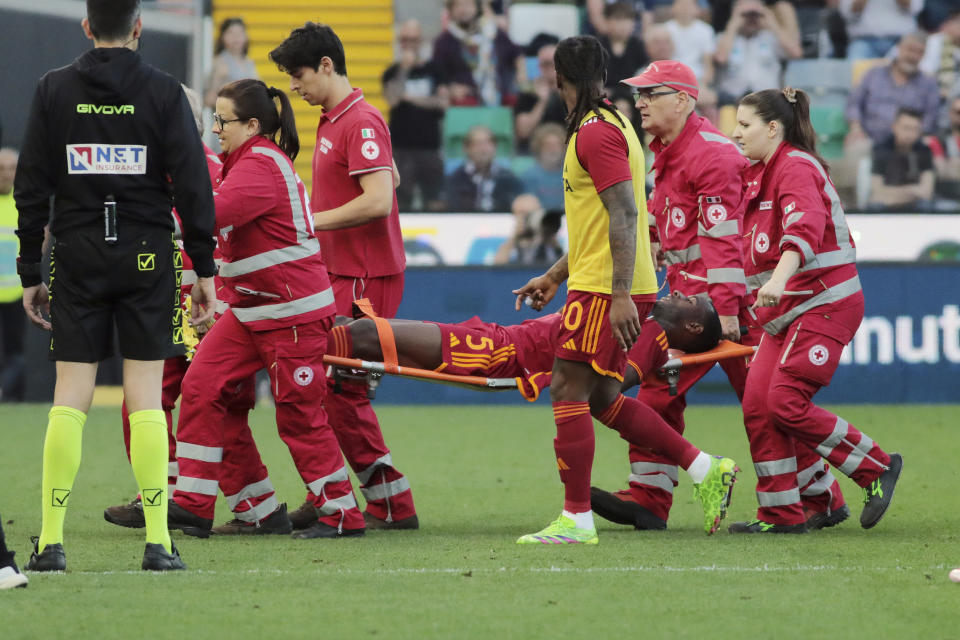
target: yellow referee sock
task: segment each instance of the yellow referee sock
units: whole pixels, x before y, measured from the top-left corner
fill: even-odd
[[[160,410],[141,410],[130,414],[130,459],[134,474],[140,490],[146,527],[146,542],[156,544],[161,544],[171,553],[171,541],[167,525],[168,501],[167,491],[168,477],[168,447],[167,428],[164,412]]]
[[[82,442],[82,429],[87,415],[76,409],[63,406],[53,406],[49,413],[49,419],[44,442],[42,480],[42,526],[37,548],[41,553],[48,544],[62,543],[65,516],[72,487],[80,465]]]

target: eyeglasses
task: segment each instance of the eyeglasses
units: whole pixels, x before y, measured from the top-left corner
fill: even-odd
[[[635,100],[646,102],[648,103],[654,101],[657,97],[679,93],[679,91],[677,90],[655,92],[639,89],[633,91],[632,94]]]
[[[223,116],[214,112],[213,118],[216,123],[220,129],[224,128],[225,124],[229,123],[244,120],[248,120],[243,118],[236,118],[228,120],[224,120]]]

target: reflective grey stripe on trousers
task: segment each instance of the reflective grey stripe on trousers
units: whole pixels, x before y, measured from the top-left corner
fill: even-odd
[[[215,463],[219,463],[222,461],[223,451],[223,447],[210,447],[188,443],[183,441],[177,442],[176,451],[178,458],[187,458],[204,462]]]
[[[390,453],[387,453],[376,460],[363,470],[356,472],[357,477],[362,485],[366,485],[378,467],[392,467],[392,458]]]
[[[796,473],[797,469],[797,465],[795,456],[790,458],[769,461],[757,462],[754,463],[755,470],[758,477],[768,477],[791,473]]]
[[[239,493],[224,497],[230,509],[233,511],[242,500],[250,498],[257,498],[275,491],[274,487],[269,478],[250,484],[242,488]]]
[[[678,472],[678,467],[674,465],[647,462],[643,461],[631,462],[630,468],[632,473],[637,475],[659,473],[664,474],[674,482],[678,482],[679,477]]]
[[[776,335],[789,326],[794,320],[807,311],[813,308],[838,301],[855,294],[862,289],[858,275],[854,277],[840,283],[806,300],[779,317],[764,324],[764,329],[772,335]]]
[[[809,483],[815,476],[819,472],[823,472],[826,468],[825,463],[821,460],[817,460],[815,463],[802,470],[798,471],[797,475],[798,485],[802,487]]]
[[[176,490],[188,493],[194,493],[203,495],[216,496],[218,493],[218,481],[214,480],[210,480],[179,475],[176,484]]]
[[[287,302],[281,303],[241,308],[233,307],[231,308],[236,318],[241,322],[252,322],[260,320],[281,319],[324,308],[334,303],[334,296],[332,288],[327,288],[319,293]]]
[[[657,488],[672,494],[674,490],[674,482],[669,478],[663,474],[650,474],[640,475],[632,474],[628,477],[630,483],[653,487]]]
[[[259,504],[244,511],[234,511],[234,515],[237,519],[245,522],[256,523],[268,517],[280,507],[275,495],[265,500]],[[232,512],[235,507],[231,507]]]
[[[829,470],[823,476],[802,490],[801,494],[804,496],[817,496],[829,492],[832,485],[835,481],[835,478]]]
[[[798,488],[777,492],[765,492],[757,491],[758,504],[762,507],[769,507],[786,506],[799,503],[801,499]]]
[[[327,500],[319,507],[318,511],[323,515],[330,515],[341,511],[345,511],[354,508],[358,506],[354,495],[351,493],[339,498]]]
[[[398,495],[410,489],[409,481],[405,476],[388,483],[383,483],[361,488],[362,493],[367,501],[379,500],[384,499]]]
[[[315,480],[307,484],[307,487],[312,491],[314,495],[318,496],[322,495],[325,484],[340,482],[348,480],[348,473],[345,467],[342,467],[330,475]]]

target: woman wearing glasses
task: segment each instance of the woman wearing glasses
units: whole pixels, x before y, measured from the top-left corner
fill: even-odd
[[[857,272],[855,248],[837,192],[815,147],[816,136],[809,118],[809,98],[804,92],[790,88],[765,90],[747,95],[739,105],[734,138],[753,164],[745,174],[745,232],[750,255],[744,260],[748,284],[757,292],[754,308],[765,333],[749,370],[743,404],[745,423],[758,476],[758,514],[752,522],[734,523],[729,530],[736,533],[803,533],[805,517],[797,482],[796,444],[811,446],[865,490],[864,506],[860,519],[862,528],[872,528],[886,512],[902,467],[900,454],[888,454],[870,438],[839,417],[813,404],[812,398],[821,387],[828,385],[839,363],[842,349],[852,338],[864,315],[864,298]]]
[[[236,515],[255,533],[284,533],[292,530],[284,507],[279,506],[271,488],[265,493],[248,489],[267,477],[250,438],[246,447],[231,448],[226,463],[230,469],[258,468],[261,478],[220,477],[224,443],[232,442],[237,435],[224,432],[225,395],[261,368],[266,368],[270,376],[280,436],[287,444],[303,480],[311,488],[320,520],[297,536],[305,538],[363,534],[364,527],[339,450],[322,405],[326,387],[323,359],[335,311],[334,298],[314,230],[305,188],[292,168],[299,146],[292,109],[286,94],[257,80],[240,80],[224,86],[217,95],[214,128],[223,149],[221,178],[215,189],[216,225],[223,257],[221,295],[231,306],[205,337],[185,377],[178,433],[179,474],[173,511],[176,527],[199,529],[202,535],[211,528],[218,481],[232,508],[242,502],[247,509]]]

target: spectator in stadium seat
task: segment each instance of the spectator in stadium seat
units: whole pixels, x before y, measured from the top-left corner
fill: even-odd
[[[515,78],[523,62],[520,48],[512,42],[506,32],[498,26],[493,17],[482,15],[478,0],[445,0],[450,19],[446,29],[435,39],[433,58],[440,70],[442,82],[450,87],[451,103],[457,105],[513,105],[516,97]]]
[[[919,64],[919,68],[922,72],[935,78],[940,88],[940,96],[945,99],[960,92],[960,8],[956,8],[942,24],[939,31],[927,38],[925,53]],[[944,117],[942,122],[948,122],[950,118]]]
[[[610,4],[621,3],[625,0],[586,0],[585,5],[587,17],[586,33],[594,34],[598,37],[609,35],[611,26],[605,11]],[[632,7],[635,16],[634,35],[640,38],[647,27],[654,23],[652,15],[648,10],[648,3],[644,0],[626,0],[626,3]]]
[[[522,194],[516,198],[512,204],[512,210],[515,225],[512,235],[501,245],[493,259],[494,264],[532,265],[537,264],[550,266],[565,253],[557,238],[557,234],[560,228],[563,208],[546,210],[533,194]]]
[[[635,33],[638,22],[638,15],[636,9],[632,3],[623,0],[604,5],[603,10],[607,31],[598,38],[609,55],[606,84],[608,88],[616,86],[621,78],[635,76],[649,61],[643,42]]]
[[[936,191],[938,196],[955,200],[960,200],[960,95],[955,95],[948,103],[948,111],[949,127],[940,137],[934,147],[934,164],[937,176],[937,184]]]
[[[672,7],[672,19],[664,23],[674,43],[682,43],[684,46],[678,47],[673,58],[685,64],[693,70],[701,87],[712,84],[714,76],[713,56],[716,49],[716,38],[712,27],[707,23],[699,19],[699,9],[696,0],[674,0]],[[622,78],[630,77],[635,74],[618,76]]]
[[[661,60],[673,59],[676,47],[668,29],[662,24],[654,24],[649,27],[645,33],[644,45],[650,62]]]
[[[514,109],[514,123],[517,152],[524,153],[529,150],[532,134],[537,127],[545,123],[563,124],[566,113],[556,85],[556,76],[553,59],[556,45],[551,42],[540,47],[537,52],[537,58],[540,75],[533,82],[533,90],[524,92],[519,95]]]
[[[733,8],[733,14],[725,29],[717,38],[715,60],[719,67],[717,86],[720,104],[734,104],[743,96],[750,92],[780,85],[782,67],[786,60],[800,57],[802,53],[797,30],[785,28],[777,18],[771,9],[758,0],[737,0]]]
[[[935,134],[939,105],[939,90],[934,79],[921,72],[918,65],[923,57],[925,48],[925,35],[921,32],[905,35],[900,41],[896,57],[888,64],[874,68],[865,73],[859,85],[851,92],[846,109],[846,117],[849,129],[845,143],[848,150],[869,138],[875,145],[888,139],[898,109],[903,108],[913,109],[921,114],[924,134]]]
[[[522,190],[522,185],[510,169],[499,165],[495,162],[497,147],[493,132],[485,125],[476,125],[468,131],[463,143],[466,157],[465,162],[448,176],[446,182],[446,203],[449,211],[458,212],[509,212],[512,201]]]
[[[922,140],[922,115],[910,109],[900,108],[892,127],[893,134],[888,140],[874,147],[869,207],[884,210],[922,210],[931,208],[934,188],[934,168],[931,150]]]
[[[565,128],[555,123],[544,123],[535,130],[531,139],[531,150],[537,163],[519,177],[525,192],[535,195],[546,209],[563,209],[562,165],[566,142]]]
[[[885,57],[899,39],[917,29],[916,17],[922,8],[923,0],[840,0],[839,8],[846,19],[850,41],[847,52],[847,57],[852,60]]]
[[[244,19],[237,17],[230,17],[222,21],[219,28],[219,33],[214,50],[213,67],[207,85],[204,103],[209,108],[214,108],[218,90],[228,83],[238,80],[250,78],[260,79],[254,61],[248,56],[249,40]]]
[[[419,190],[421,208],[433,211],[442,210],[443,162],[441,155],[441,123],[449,98],[448,88],[441,82],[439,71],[434,61],[421,59],[422,30],[419,20],[409,19],[398,28],[399,59],[385,71],[382,77],[384,96],[390,107],[390,130],[396,164],[402,179],[397,189],[398,206],[401,211],[410,211]]]

